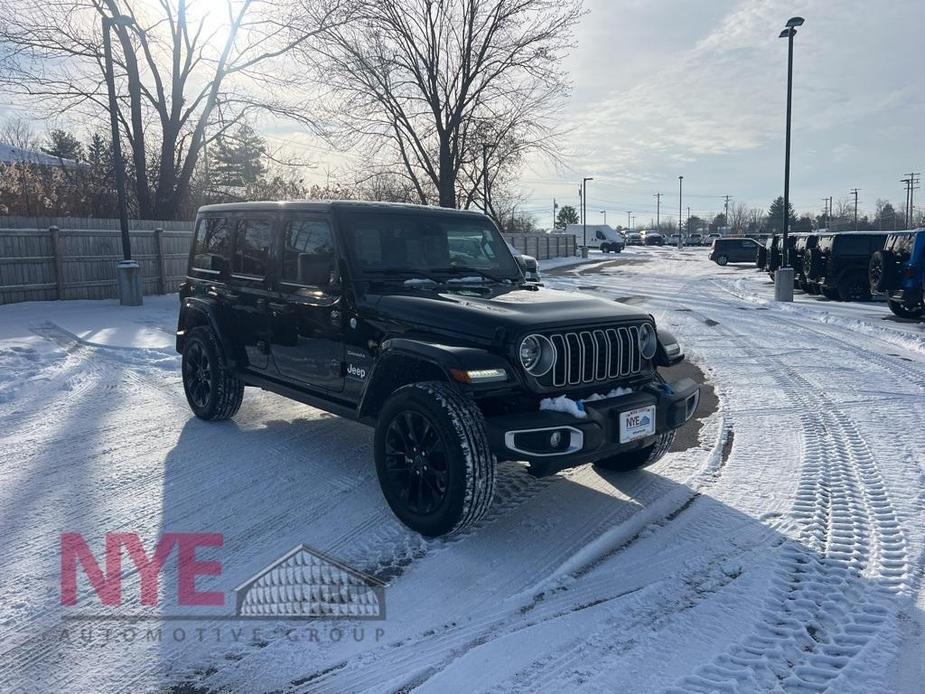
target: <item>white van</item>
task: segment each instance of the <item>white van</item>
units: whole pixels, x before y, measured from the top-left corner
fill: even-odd
[[[578,246],[583,245],[585,228],[587,232],[587,247],[592,248],[598,248],[605,253],[614,252],[619,253],[626,247],[626,240],[623,234],[608,225],[602,224],[589,224],[586,228],[581,224],[570,224],[566,226],[565,233],[575,234]]]

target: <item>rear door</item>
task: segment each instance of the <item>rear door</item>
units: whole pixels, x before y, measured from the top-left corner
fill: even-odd
[[[336,277],[336,254],[331,222],[325,215],[293,212],[283,216],[280,237],[279,281],[276,294],[268,304],[269,312],[271,354],[279,376],[292,383],[337,392],[344,388],[344,349],[342,324],[341,293]]]
[[[273,232],[275,221],[273,213],[246,213],[235,218],[235,228],[231,275],[228,282],[230,293],[227,298],[232,310],[234,328],[250,368],[259,371],[267,370],[269,362],[269,323],[267,305],[270,294],[269,288]]]

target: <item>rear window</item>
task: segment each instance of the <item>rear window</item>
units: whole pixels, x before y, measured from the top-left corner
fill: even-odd
[[[895,253],[911,255],[913,248],[915,238],[913,234],[896,234],[890,236],[887,241],[885,247]]]
[[[192,265],[194,269],[223,274],[227,272],[230,259],[234,221],[225,217],[215,217],[199,220],[193,252]]]

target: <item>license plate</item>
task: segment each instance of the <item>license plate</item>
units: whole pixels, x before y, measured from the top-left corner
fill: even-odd
[[[619,415],[619,442],[624,443],[654,435],[656,431],[655,417],[657,408],[653,405],[622,412]]]

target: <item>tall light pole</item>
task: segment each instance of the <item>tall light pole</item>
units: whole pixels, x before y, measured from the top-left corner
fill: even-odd
[[[854,226],[856,232],[858,229],[858,194],[861,189],[853,188],[850,192],[854,198]]]
[[[603,217],[603,224],[606,225],[606,210],[602,210],[601,213]]]
[[[682,248],[683,243],[681,225],[682,216],[683,184],[683,175],[679,177],[679,206],[678,229],[678,249]]]
[[[627,217],[627,228],[631,228],[631,211],[626,211]]]
[[[118,118],[118,107],[115,89],[115,82],[111,43],[111,30],[113,26],[128,26],[133,23],[132,18],[124,15],[117,15],[113,17],[102,16],[102,26],[106,72],[112,143],[112,160],[117,191],[123,258],[117,265],[117,278],[121,305],[142,305],[142,295],[139,263],[132,260],[131,245],[128,224],[128,214],[124,164],[121,148]]]
[[[558,204],[554,197],[553,206],[553,217],[552,230],[554,233],[556,227]]]
[[[660,228],[660,200],[663,194],[659,193],[653,194],[657,199],[657,209],[656,228],[657,232]]]
[[[588,258],[587,235],[586,210],[587,208],[587,181],[593,181],[593,177],[584,177],[582,181],[581,198],[582,196],[582,214],[583,236],[582,258]]]
[[[789,195],[790,173],[791,133],[793,63],[793,41],[796,34],[796,28],[804,24],[804,19],[800,17],[793,17],[788,21],[784,30],[780,33],[779,37],[788,39],[787,97],[786,116],[785,157],[782,246],[781,251],[781,266],[775,273],[775,299],[779,301],[793,301],[793,270],[789,265],[789,244],[788,240],[789,224]]]

